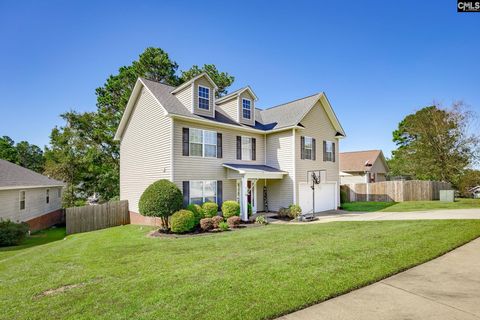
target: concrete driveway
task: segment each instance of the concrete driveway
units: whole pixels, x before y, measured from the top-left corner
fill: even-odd
[[[387,220],[408,220],[455,219],[480,219],[480,208],[476,209],[459,209],[437,210],[425,211],[403,212],[351,212],[339,210],[325,212],[317,214],[318,222],[347,221],[364,221]]]
[[[440,319],[444,320],[457,319],[480,319],[480,238],[479,238],[441,257],[366,287],[299,311],[279,318],[279,320],[303,320],[307,319],[338,320],[415,319]]]

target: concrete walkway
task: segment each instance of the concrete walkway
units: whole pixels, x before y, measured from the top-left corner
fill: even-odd
[[[479,238],[443,256],[371,285],[291,314],[279,318],[279,320],[300,320],[309,319],[336,320],[417,319],[440,319],[444,320],[457,319],[467,320],[480,319],[480,238]]]

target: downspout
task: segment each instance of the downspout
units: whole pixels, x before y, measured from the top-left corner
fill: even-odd
[[[297,193],[296,174],[296,158],[295,154],[296,150],[295,128],[293,129],[292,130],[292,134],[293,144],[292,142],[293,148],[293,173],[292,177],[293,181],[293,203],[296,204],[297,204]]]

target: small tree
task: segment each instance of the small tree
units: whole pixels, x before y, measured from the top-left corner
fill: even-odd
[[[182,208],[182,194],[178,187],[173,183],[167,180],[160,180],[151,184],[143,193],[139,202],[139,213],[145,216],[158,217],[162,220],[162,229],[168,230],[169,227],[168,222],[168,218],[175,212]]]

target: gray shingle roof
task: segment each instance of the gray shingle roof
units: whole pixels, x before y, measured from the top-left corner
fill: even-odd
[[[226,166],[240,170],[248,172],[265,172],[280,173],[284,173],[284,171],[280,170],[279,169],[264,165],[241,164],[235,164],[225,163],[224,166]]]
[[[66,185],[62,182],[48,177],[7,161],[0,159],[0,189],[8,189],[10,188],[15,189],[21,187],[29,187],[52,186],[62,186]]]

